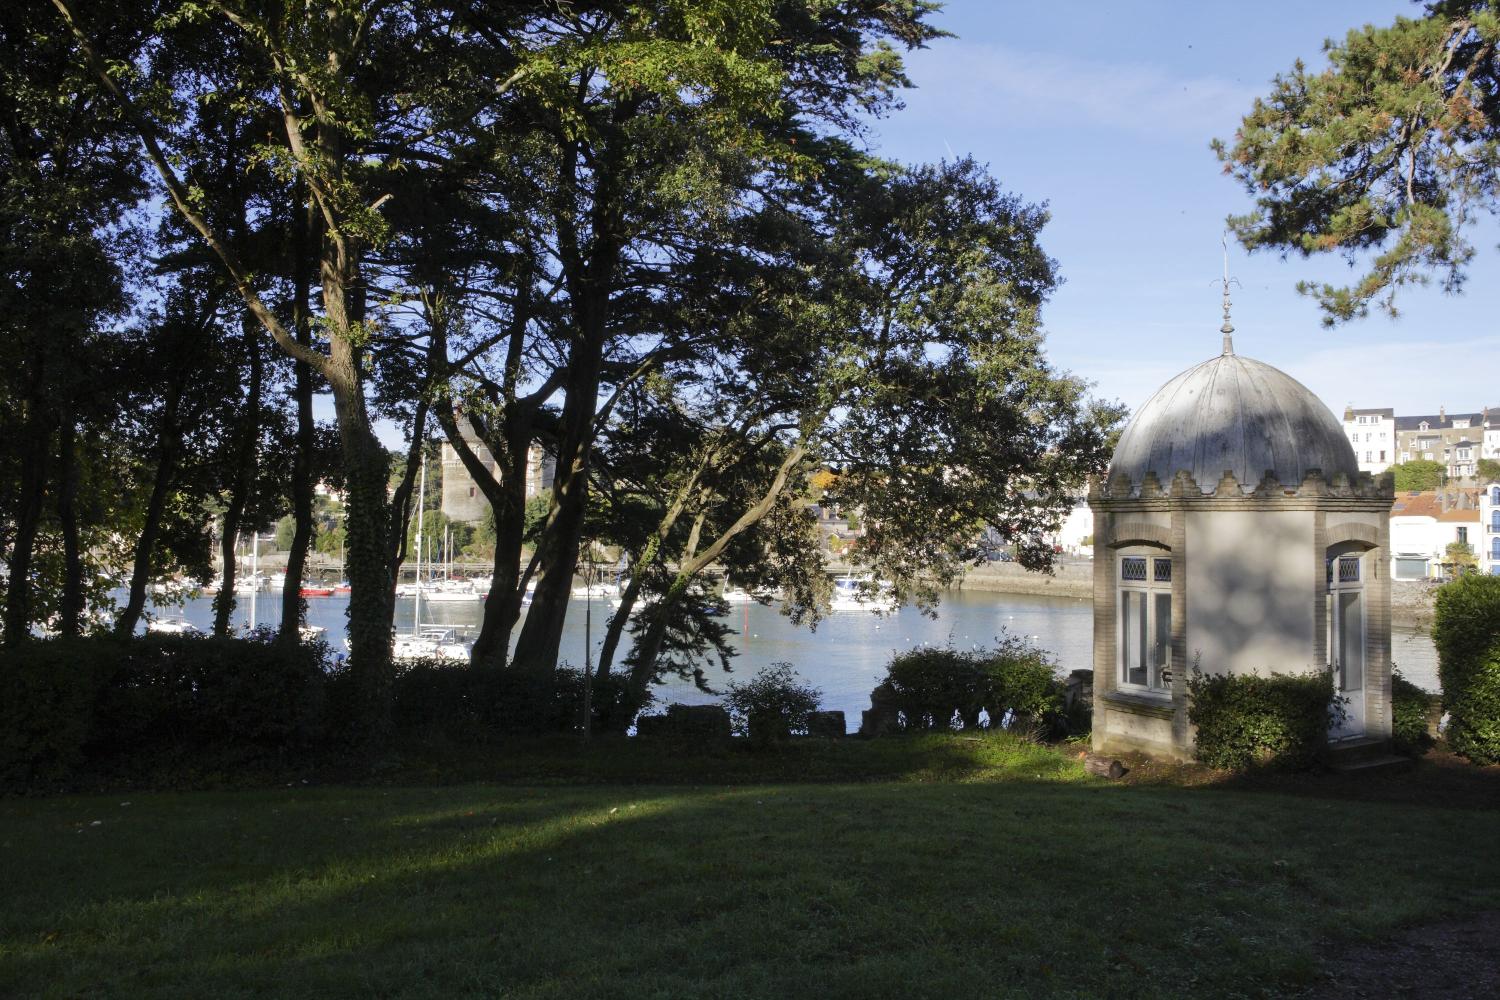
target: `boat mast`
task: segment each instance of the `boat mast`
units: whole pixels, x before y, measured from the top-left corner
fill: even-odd
[[[414,613],[413,636],[420,635],[420,607],[423,583],[422,574],[422,548],[424,524],[426,462],[425,447],[422,452],[422,459],[420,468],[418,522],[416,544],[416,588],[414,598]]]

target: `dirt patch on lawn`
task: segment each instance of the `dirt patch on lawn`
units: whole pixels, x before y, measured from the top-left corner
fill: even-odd
[[[1407,767],[1371,773],[1342,773],[1329,770],[1303,773],[1255,772],[1240,774],[1215,770],[1199,764],[1152,760],[1134,753],[1119,756],[1129,770],[1120,782],[1128,785],[1213,788],[1297,794],[1323,798],[1341,798],[1367,801],[1396,802],[1434,807],[1500,810],[1500,765],[1477,766],[1439,746]]]
[[[1324,959],[1324,980],[1302,996],[1348,1000],[1355,998],[1411,998],[1441,1000],[1490,1000],[1500,994],[1500,912],[1489,912],[1473,917],[1413,927],[1383,941],[1347,949]]]

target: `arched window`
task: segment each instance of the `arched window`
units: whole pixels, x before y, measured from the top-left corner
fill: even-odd
[[[1500,485],[1492,487],[1491,498],[1491,502],[1493,505],[1500,506]]]
[[[1500,561],[1500,537],[1492,539],[1491,552],[1491,560]]]
[[[1120,630],[1118,648],[1119,680],[1121,687],[1146,691],[1167,692],[1171,685],[1171,604],[1172,564],[1170,556],[1158,550],[1128,550],[1118,556],[1117,573]]]

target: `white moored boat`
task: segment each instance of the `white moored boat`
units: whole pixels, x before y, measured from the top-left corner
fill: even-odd
[[[479,601],[482,596],[466,581],[447,581],[422,591],[422,599],[429,603],[461,603]]]
[[[147,631],[160,634],[193,635],[200,634],[200,630],[190,622],[180,618],[168,618],[164,619],[152,619],[147,622]]]
[[[617,584],[607,583],[596,583],[589,586],[581,586],[572,588],[571,597],[575,599],[586,599],[603,600],[618,597],[620,590]]]
[[[888,612],[896,609],[898,603],[888,584],[872,581],[867,578],[839,577],[835,579],[830,608],[834,612],[855,611]]]

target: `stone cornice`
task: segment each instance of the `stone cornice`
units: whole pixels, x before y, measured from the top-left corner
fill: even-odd
[[[1112,514],[1159,513],[1182,509],[1190,511],[1315,511],[1389,514],[1392,498],[1325,498],[1292,496],[1279,497],[1241,496],[1219,496],[1211,494],[1206,496],[1169,498],[1111,497],[1090,497],[1089,504],[1093,510]]]
[[[1114,512],[1165,511],[1185,506],[1191,509],[1388,511],[1395,498],[1392,477],[1387,473],[1377,478],[1362,472],[1354,481],[1339,473],[1329,482],[1318,468],[1308,469],[1301,483],[1285,486],[1270,469],[1252,486],[1242,485],[1229,470],[1207,491],[1186,471],[1179,471],[1165,490],[1154,473],[1148,473],[1138,485],[1122,475],[1112,476],[1106,482],[1093,481],[1088,498],[1092,508]]]

